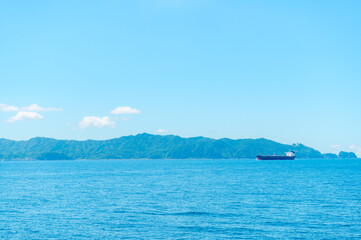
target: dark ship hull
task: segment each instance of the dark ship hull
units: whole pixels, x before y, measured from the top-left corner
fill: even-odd
[[[273,156],[267,156],[257,155],[257,160],[294,160],[295,158],[295,156],[275,156],[277,155]]]

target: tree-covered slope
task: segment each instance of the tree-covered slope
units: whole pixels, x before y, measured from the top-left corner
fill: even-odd
[[[199,158],[255,158],[257,154],[272,155],[281,155],[290,150],[295,151],[298,158],[323,158],[324,156],[318,151],[309,147],[299,144],[288,145],[261,138],[259,139],[241,139],[237,140],[225,139],[214,139],[201,137],[185,138],[171,135],[165,136],[153,135],[144,133],[133,136],[128,136],[107,140],[89,140],[85,141],[63,140],[59,140],[48,138],[33,138],[27,141],[14,141],[6,139],[0,139],[0,158],[5,159],[40,159],[44,160],[65,159],[176,159]]]

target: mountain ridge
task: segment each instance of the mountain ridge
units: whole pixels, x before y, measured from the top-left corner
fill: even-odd
[[[18,141],[0,138],[0,158],[7,160],[43,160],[98,159],[192,159],[196,158],[203,159],[207,158],[212,159],[221,158],[227,159],[234,158],[238,159],[243,158],[255,158],[257,154],[270,155],[281,155],[290,150],[295,151],[297,158],[356,158],[357,156],[351,152],[342,152],[338,155],[332,154],[323,154],[317,150],[302,144],[284,144],[271,140],[263,138],[251,139],[232,139],[226,138],[216,139],[199,136],[195,137],[184,138],[176,135],[156,135],[145,133],[126,136],[104,140],[60,140],[52,138],[42,137],[35,137],[28,140],[24,140]]]

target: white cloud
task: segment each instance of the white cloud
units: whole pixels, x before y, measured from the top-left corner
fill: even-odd
[[[330,148],[335,149],[339,149],[342,147],[340,145],[336,144],[332,145],[331,144]]]
[[[96,127],[97,128],[110,127],[114,127],[115,126],[115,122],[110,120],[111,119],[107,116],[103,117],[91,116],[85,116],[79,123],[79,127],[82,128]]]
[[[126,106],[121,106],[119,107],[118,107],[114,109],[109,113],[113,114],[139,114],[141,113],[140,110]]]
[[[355,145],[351,145],[350,147],[349,145],[349,149],[356,151],[357,151],[361,152],[361,147]]]
[[[20,109],[20,108],[13,106],[11,106],[6,104],[0,103],[0,111],[4,112],[8,112],[19,111]]]
[[[361,149],[361,148],[355,145],[351,145],[348,147],[352,150],[354,150]]]
[[[24,107],[18,107],[0,103],[0,111],[5,112],[9,112],[24,111],[35,112],[39,112],[44,111],[42,112],[55,111],[62,111],[62,109],[60,108],[49,107],[49,108],[40,107],[40,106],[36,104],[32,104],[28,106]]]
[[[355,152],[357,156],[361,156],[361,147],[356,145],[352,145],[348,147],[350,148],[348,149],[350,149]]]
[[[168,130],[164,129],[158,129],[156,132],[160,134],[165,134],[169,132]]]
[[[8,119],[7,122],[12,123],[17,122],[15,121],[30,120],[39,120],[44,118],[43,116],[38,113],[35,112],[21,111],[14,116]]]
[[[22,109],[27,111],[31,111],[38,112],[42,111],[46,112],[51,111],[62,111],[62,108],[56,108],[52,107],[46,108],[40,107],[40,106],[36,104],[33,104],[26,107],[23,107]]]

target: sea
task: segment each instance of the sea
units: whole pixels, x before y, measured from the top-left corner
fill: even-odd
[[[65,161],[0,161],[0,239],[361,239],[361,159],[299,159],[292,161],[257,161],[253,159],[219,159],[213,160],[87,160]]]

